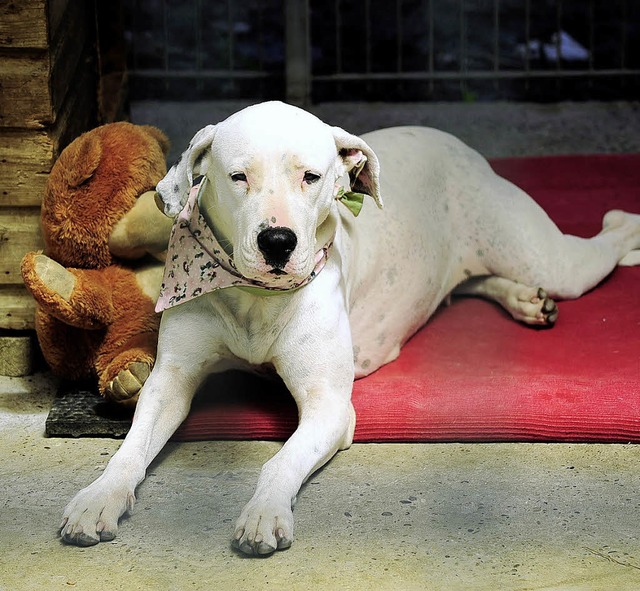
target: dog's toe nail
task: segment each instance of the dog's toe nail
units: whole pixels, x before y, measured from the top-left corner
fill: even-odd
[[[256,550],[257,554],[261,555],[265,555],[272,554],[277,549],[272,546],[266,543],[261,543],[257,545],[256,546]]]
[[[289,539],[285,537],[279,540],[278,541],[278,549],[281,550],[288,549],[292,544],[292,540]]]
[[[104,530],[100,532],[100,541],[103,542],[107,541],[111,541],[115,539],[116,535],[113,531]]]
[[[90,536],[84,533],[81,526],[77,526],[76,528],[69,527],[62,535],[62,540],[66,543],[84,547],[95,545],[99,543],[100,539],[97,537]]]

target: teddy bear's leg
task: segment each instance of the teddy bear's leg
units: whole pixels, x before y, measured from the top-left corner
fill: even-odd
[[[155,313],[153,300],[143,292],[133,271],[119,267],[109,270],[113,290],[112,294],[115,312],[113,321],[106,331],[99,353],[96,358],[96,371],[99,378],[99,390],[106,398],[121,403],[134,404],[139,392],[147,378],[155,361],[160,315]]]
[[[93,360],[99,345],[102,331],[88,331],[70,326],[45,312],[40,308],[36,308],[35,325],[38,339],[44,358],[54,374],[65,379],[72,380],[88,379],[94,377]]]
[[[25,285],[43,310],[67,324],[78,328],[95,329],[102,328],[111,322],[113,311],[111,295],[111,285],[100,270],[68,269],[42,253],[28,253],[23,259],[21,269]]]

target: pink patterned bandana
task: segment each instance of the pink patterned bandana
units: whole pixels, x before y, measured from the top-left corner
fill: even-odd
[[[325,266],[333,238],[316,253],[314,269],[308,277],[297,283],[291,278],[285,275],[273,277],[281,282],[279,286],[269,285],[245,277],[237,271],[233,259],[224,250],[200,213],[198,205],[200,192],[206,184],[206,177],[192,187],[186,205],[176,218],[170,236],[162,286],[155,308],[157,313],[212,291],[229,287],[250,287],[265,291],[263,295],[273,292],[293,290],[310,283]]]

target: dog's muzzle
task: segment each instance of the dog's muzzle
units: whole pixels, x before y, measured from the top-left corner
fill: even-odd
[[[290,229],[286,227],[271,227],[261,231],[257,237],[257,243],[258,247],[264,256],[265,262],[276,270],[281,270],[285,267],[291,256],[297,244],[297,238],[295,233]]]

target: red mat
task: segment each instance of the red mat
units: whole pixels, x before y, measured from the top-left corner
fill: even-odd
[[[456,299],[450,307],[441,309],[407,345],[397,360],[354,384],[353,400],[357,415],[356,442],[499,441],[563,441],[640,442],[640,267],[619,268],[596,289],[576,301],[561,302],[558,324],[551,330],[537,330],[516,323],[498,306],[478,299]],[[493,160],[496,171],[528,191],[546,210],[564,232],[588,237],[600,231],[603,214],[612,207],[640,212],[640,155],[551,157]],[[190,415],[176,434],[175,439],[285,439],[294,431],[297,419],[296,406],[282,385],[239,373],[209,378],[197,397]]]

